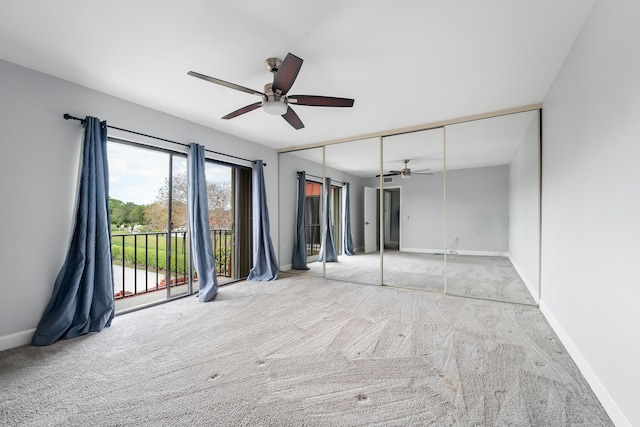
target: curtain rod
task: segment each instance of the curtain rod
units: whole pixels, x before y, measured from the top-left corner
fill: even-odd
[[[306,176],[312,177],[315,178],[322,180],[322,177],[316,176],[311,174],[307,174],[305,171]],[[341,184],[345,184],[345,182],[335,180],[331,179],[332,182],[335,182]],[[298,172],[300,172],[299,170]]]
[[[188,147],[189,145],[187,144],[158,137],[142,133],[117,127],[107,124],[107,127],[110,128],[126,132],[159,140]],[[250,160],[240,157],[219,152],[213,151],[214,150],[205,149],[206,152],[212,153],[224,156],[241,160],[253,163],[257,162],[254,160]],[[66,113],[62,116],[66,120],[75,120],[79,121],[83,124],[85,123],[85,119],[78,118]],[[263,163],[264,166],[267,166],[267,163]]]

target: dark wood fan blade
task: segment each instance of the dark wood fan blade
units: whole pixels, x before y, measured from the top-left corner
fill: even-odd
[[[298,130],[305,127],[298,115],[289,106],[287,112],[283,115],[282,116],[289,124],[297,130]]]
[[[256,103],[248,105],[228,114],[222,117],[222,119],[230,119],[246,113],[254,110],[258,108],[262,105],[262,102],[256,102]]]
[[[279,92],[283,95],[287,93],[293,84],[298,74],[303,62],[303,60],[296,56],[290,53],[288,53],[280,66],[274,76],[274,80],[272,86],[274,93]]]
[[[255,95],[266,97],[264,93],[229,82],[208,76],[193,71],[189,71],[187,74],[194,77],[198,78],[217,84],[233,89]]]
[[[354,103],[353,99],[346,98],[330,97],[321,96],[305,95],[292,95],[288,97],[289,101],[294,103],[298,105],[315,106],[338,107],[352,107]]]

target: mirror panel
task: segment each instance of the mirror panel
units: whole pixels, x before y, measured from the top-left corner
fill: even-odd
[[[332,189],[329,204],[331,227],[337,258],[337,262],[330,262],[329,255],[325,265],[327,278],[376,285],[380,285],[380,257],[376,242],[376,229],[375,218],[377,210],[375,195],[376,175],[379,175],[380,161],[380,138],[373,138],[325,146],[326,177],[331,178]],[[351,245],[348,240],[349,229],[351,233]],[[347,188],[348,186],[349,199],[347,204]]]
[[[444,132],[442,128],[428,130],[385,137],[383,141],[383,189],[381,201],[383,256],[383,281],[385,285],[440,292],[444,291]]]
[[[445,128],[446,136],[446,290],[448,294],[536,305],[538,299],[539,263],[539,114],[537,110],[452,125]]]
[[[318,261],[321,248],[322,226],[322,213],[323,187],[322,183],[323,169],[323,147],[279,154],[279,220],[280,240],[279,256],[280,270],[300,274],[307,274],[323,278],[323,263]],[[298,171],[306,171],[306,177],[304,187],[304,223],[300,229],[304,230],[304,241],[300,248],[301,253],[306,248],[307,269],[294,269],[293,259],[296,246],[298,206]],[[301,258],[303,265],[305,258]]]

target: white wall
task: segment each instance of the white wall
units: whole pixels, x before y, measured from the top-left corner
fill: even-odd
[[[150,109],[0,60],[0,183],[0,223],[2,227],[2,243],[0,253],[0,269],[3,279],[0,283],[0,350],[27,343],[50,297],[55,279],[64,259],[70,239],[82,134],[82,128],[78,121],[65,121],[62,117],[65,112],[80,117],[91,115],[107,121],[112,125],[186,143],[197,142],[210,149],[250,159],[262,158],[267,164],[265,176],[271,221],[271,235],[276,246],[278,237],[277,172],[277,154],[274,150]],[[120,132],[121,137],[139,140],[144,138]],[[166,145],[178,150],[187,148],[173,145]],[[149,140],[144,142],[160,145],[158,141]]]
[[[637,389],[640,382],[640,277],[638,266],[640,259],[640,111],[640,3],[636,0],[598,0],[593,10],[543,103],[542,215],[542,285],[541,308],[560,337],[614,421],[618,425],[640,425],[640,408]]]
[[[526,285],[534,299],[538,301],[539,283],[540,196],[539,189],[539,158],[540,150],[538,113],[528,129],[509,166],[509,258]]]

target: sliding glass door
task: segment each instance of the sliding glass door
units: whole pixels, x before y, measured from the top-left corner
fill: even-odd
[[[191,294],[198,291],[198,279],[191,261],[187,217],[187,160],[185,154],[110,139],[108,146],[110,170],[110,209],[116,309],[120,310]],[[246,277],[251,267],[251,169],[207,160],[205,169],[211,236],[219,285]]]

